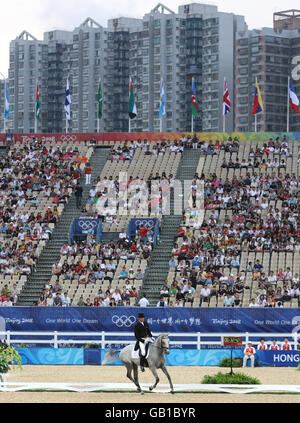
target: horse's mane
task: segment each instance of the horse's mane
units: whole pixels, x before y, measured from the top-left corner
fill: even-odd
[[[158,336],[155,341],[155,344],[161,344],[161,339],[164,337],[168,337],[168,334],[162,334],[158,335]]]

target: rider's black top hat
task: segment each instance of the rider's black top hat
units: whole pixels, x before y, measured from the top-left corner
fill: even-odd
[[[145,314],[143,312],[139,312],[138,314],[138,318],[146,317],[145,316]]]

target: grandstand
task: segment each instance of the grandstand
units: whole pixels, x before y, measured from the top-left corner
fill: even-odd
[[[65,207],[72,195],[75,183],[72,177],[71,163],[69,159],[71,149],[73,158],[73,166],[83,170],[85,165],[81,160],[83,158],[88,159],[92,152],[82,144],[75,144],[71,147],[63,143],[59,144],[59,149],[49,143],[43,144],[35,141],[31,143],[15,144],[1,160],[1,176],[2,180],[1,193],[1,242],[2,276],[1,285],[11,285],[16,284],[18,290],[22,291],[31,275],[35,273],[37,263],[57,223],[64,212]]]
[[[152,306],[156,306],[163,295],[166,306],[199,307],[299,307],[299,300],[299,177],[299,141],[272,138],[266,133],[263,141],[225,138],[199,136],[198,149],[192,149],[180,135],[172,135],[153,141],[114,141],[100,140],[95,144],[88,142],[39,142],[35,140],[12,143],[7,154],[1,150],[1,164],[1,267],[0,286],[2,291],[2,305],[6,305],[5,297],[12,297],[14,305],[53,305],[55,298],[66,293],[70,305],[136,306],[144,292]],[[102,217],[101,240],[91,234],[76,244],[70,238],[72,222],[81,216],[91,218]],[[153,227],[144,237],[138,227],[134,237],[127,233],[131,220],[139,218],[141,222],[159,220],[159,238],[155,239]],[[76,208],[74,189],[79,180],[83,188],[83,210]],[[84,172],[87,161],[92,165],[92,180],[90,185],[85,184]],[[198,204],[202,193],[204,185],[204,215],[202,219]],[[108,193],[117,195],[109,206],[106,200]],[[166,191],[161,189],[155,194],[155,187],[166,182]],[[126,197],[120,197],[121,187],[126,188]],[[187,183],[189,196],[182,188]],[[57,306],[65,303],[57,301]]]
[[[203,270],[201,281],[197,286],[194,300],[184,306],[199,306],[201,290],[208,280],[208,287],[211,288],[213,280],[217,281],[217,290],[221,286],[219,274],[217,280],[212,277],[216,270],[222,274],[222,281],[226,287],[231,274],[235,285],[238,277],[242,282],[243,288],[239,294],[238,306],[249,307],[252,298],[256,299],[256,294],[260,287],[261,276],[254,279],[252,271],[247,271],[251,262],[254,266],[258,259],[263,266],[262,270],[267,279],[271,272],[278,276],[281,270],[293,269],[292,276],[287,279],[279,276],[272,284],[265,280],[263,290],[265,296],[264,305],[267,297],[275,298],[276,289],[292,291],[293,277],[298,286],[299,264],[299,241],[297,229],[298,218],[297,201],[293,207],[289,201],[297,192],[296,183],[289,186],[289,181],[296,181],[298,177],[298,143],[289,142],[287,146],[289,150],[286,155],[284,148],[276,152],[265,150],[263,146],[253,141],[240,144],[237,152],[222,150],[214,156],[206,156],[205,162],[200,161],[197,172],[205,175],[205,188],[213,181],[228,181],[229,195],[236,200],[227,203],[215,201],[209,202],[208,193],[206,197],[204,223],[201,228],[196,226],[189,209],[185,214],[185,220],[181,225],[186,231],[185,235],[177,241],[178,253],[184,241],[191,249],[198,239],[205,239],[210,229],[211,249],[217,244],[218,250],[223,246],[224,260],[217,263],[215,252],[209,255],[206,265],[212,264],[207,276],[207,266],[200,266],[200,274]],[[251,194],[244,207],[239,204],[233,194],[232,187],[233,180],[237,181],[237,188],[246,176],[259,181],[268,176],[274,180],[280,176],[285,185],[286,197],[284,191],[279,193],[279,188],[272,190],[277,192],[274,197],[268,198],[269,186],[257,193]],[[261,236],[262,241],[249,248],[250,243],[240,236],[238,225],[232,225],[233,222],[240,223],[239,219],[233,219],[241,214],[248,218],[247,212],[251,206],[253,215],[258,218],[253,220],[254,224],[258,223],[263,232],[256,234]],[[279,226],[287,229],[288,233],[281,242],[274,242],[274,238],[266,236],[266,224],[272,212],[281,213],[282,220]],[[184,271],[182,276],[182,267],[170,269],[167,280],[176,284],[184,278],[189,279],[189,273]],[[269,158],[265,162],[272,162],[279,158],[285,162],[284,168],[264,167],[259,167],[265,157]],[[207,301],[202,301],[201,305],[215,307],[224,305],[222,298],[214,295]],[[284,307],[298,307],[298,295],[293,296],[282,302]],[[224,237],[225,221],[229,222],[227,228],[232,228],[232,237]],[[238,266],[231,266],[231,259],[235,252],[238,262]],[[187,260],[183,265],[183,269],[192,267],[192,260]],[[240,164],[244,160],[248,165],[244,167],[234,165],[238,158]],[[265,196],[263,209],[258,200]],[[196,251],[205,260],[205,253],[201,247],[202,252]],[[261,152],[255,158],[251,153],[256,151]],[[232,160],[232,166],[223,166],[224,162],[228,164]],[[186,259],[185,255],[179,255],[179,259]],[[241,223],[242,230],[249,229]],[[253,162],[253,166],[249,165],[249,157]],[[286,224],[293,222],[292,229]],[[230,261],[226,257],[229,250]],[[272,248],[268,242],[271,238]],[[271,301],[272,307],[276,303]]]

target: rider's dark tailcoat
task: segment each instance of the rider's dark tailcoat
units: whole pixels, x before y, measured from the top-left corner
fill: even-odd
[[[139,321],[138,321],[135,326],[134,329],[134,333],[137,340],[137,341],[145,343],[143,338],[149,337],[153,337],[148,324],[147,321],[144,321],[144,323],[142,323]]]

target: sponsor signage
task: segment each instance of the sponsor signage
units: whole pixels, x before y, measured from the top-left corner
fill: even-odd
[[[297,367],[300,362],[300,351],[294,350],[290,351],[256,351],[256,361],[258,361],[260,367],[261,366],[284,367]]]
[[[228,347],[241,347],[243,344],[243,338],[241,337],[223,337],[223,346]]]
[[[70,143],[78,141],[81,142],[89,141],[93,138],[96,142],[111,141],[120,141],[133,140],[161,141],[162,139],[166,139],[172,141],[181,139],[184,134],[185,137],[189,136],[193,137],[193,133],[183,133],[181,132],[177,133],[87,133],[81,134],[77,133],[65,134],[60,133],[56,134],[47,133],[43,134],[13,134],[15,142],[26,142],[30,140],[34,137],[43,142],[66,142]],[[285,133],[278,132],[250,133],[236,133],[229,132],[225,133],[197,133],[197,136],[200,141],[209,139],[213,141],[226,141],[230,137],[234,138],[237,137],[239,141],[266,141],[271,138],[275,139],[278,137],[282,138]],[[300,140],[300,132],[288,133],[288,140]],[[4,142],[6,138],[6,134],[0,134],[0,142]]]
[[[152,331],[156,332],[193,333],[197,332],[206,333],[235,334],[239,336],[244,333],[296,333],[300,331],[300,309],[224,309],[212,308],[206,309],[192,308],[188,309],[182,308],[171,309],[167,308],[147,308],[143,309],[131,307],[0,307],[0,327],[6,326],[6,330],[36,330],[85,331],[123,331],[128,332],[132,331],[139,311],[144,311]]]

